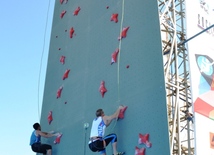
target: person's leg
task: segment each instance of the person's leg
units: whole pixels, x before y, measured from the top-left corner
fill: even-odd
[[[99,152],[100,154],[101,155],[106,155],[106,150],[105,149]]]
[[[113,142],[112,145],[114,155],[117,155],[118,151],[117,150],[117,142]]]
[[[47,155],[52,155],[52,150],[50,149],[48,150],[47,151]]]
[[[47,144],[41,144],[40,149],[41,149],[41,153],[43,153],[44,155],[48,154],[46,155],[52,155],[52,146]]]
[[[117,150],[117,138],[116,134],[110,134],[106,136],[105,135],[104,139],[106,143],[106,146],[111,142],[113,150],[113,154],[116,155],[117,155],[118,151]]]

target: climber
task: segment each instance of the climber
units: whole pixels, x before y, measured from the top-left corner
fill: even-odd
[[[46,133],[48,132],[43,132],[41,131],[41,127],[39,123],[35,123],[33,126],[34,130],[35,129],[32,133],[30,139],[30,143],[32,150],[33,151],[37,153],[43,153],[44,155],[48,154],[46,155],[52,155],[52,146],[47,144],[42,144],[41,141],[41,136],[47,138],[55,136],[57,136],[60,134],[58,133],[53,134],[53,132],[51,133],[52,132]]]
[[[94,152],[100,152],[101,155],[106,155],[106,152],[105,147],[111,142],[113,150],[113,155],[122,155],[126,153],[122,152],[118,152],[117,149],[117,138],[116,134],[113,133],[106,136],[104,136],[106,127],[108,127],[112,121],[113,119],[117,119],[120,112],[120,110],[124,108],[123,106],[119,106],[119,107],[113,115],[107,116],[105,115],[103,110],[102,109],[98,109],[96,112],[96,118],[93,120],[92,125],[90,136],[89,144],[89,148]]]
[[[185,113],[185,119],[192,122],[193,124],[193,117],[194,117],[192,113],[189,112],[189,110],[184,110],[181,112]]]

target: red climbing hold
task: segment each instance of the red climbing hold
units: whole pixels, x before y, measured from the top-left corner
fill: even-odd
[[[64,74],[62,79],[65,80],[67,77],[68,79],[68,77],[70,70],[71,69],[67,69]]]
[[[63,18],[66,12],[67,11],[63,10],[60,15],[60,18]]]
[[[145,155],[145,148],[141,148],[135,147],[135,155]]]
[[[119,52],[119,51],[118,47],[112,54],[111,57],[112,57],[111,62],[111,66],[112,64],[117,62],[117,56]]]
[[[104,95],[107,91],[107,89],[105,87],[105,82],[103,81],[102,80],[99,88],[100,94],[101,92],[102,97],[104,97]]]
[[[119,37],[118,36],[118,40],[122,40],[121,39],[126,37],[128,29],[129,29],[129,27],[125,27],[125,29],[124,27]]]
[[[62,136],[62,134],[59,134],[56,138],[54,142],[54,144],[59,144]]]
[[[61,5],[64,1],[65,0],[60,0]]]
[[[111,18],[110,19],[110,20],[115,22],[116,24],[118,21],[118,14],[116,13],[117,14],[112,14]]]
[[[123,119],[124,118],[124,114],[126,110],[128,107],[126,106],[124,106],[124,108],[120,110],[118,117],[119,119]]]
[[[53,120],[52,113],[52,111],[50,111],[48,115],[48,120],[49,126]]]
[[[149,148],[153,145],[149,142],[148,138],[149,140],[149,134],[145,134],[145,135],[139,133],[139,137],[138,144],[144,144]]]
[[[70,38],[72,38],[74,33],[74,28],[72,26],[70,29]]]
[[[60,61],[63,65],[65,62],[65,56],[61,56],[60,59]]]
[[[60,0],[60,3],[63,4],[64,0]],[[69,0],[65,0],[65,3],[69,2],[67,1]]]
[[[77,7],[73,14],[75,16],[79,15],[78,14],[81,9],[80,7]]]
[[[58,90],[57,93],[57,99],[61,97],[61,93],[63,89],[62,85]]]

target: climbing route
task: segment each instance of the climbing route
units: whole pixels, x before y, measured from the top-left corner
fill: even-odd
[[[88,139],[90,135],[89,130],[86,130],[83,124],[88,123],[87,129],[91,127],[91,121],[94,115],[94,111],[99,108],[104,109],[106,114],[111,113],[113,108],[118,106],[124,104],[124,108],[120,110],[118,117],[115,119],[107,130],[106,134],[111,133],[111,128],[118,135],[118,151],[124,151],[128,154],[143,155],[157,154],[156,150],[161,151],[164,149],[154,144],[159,144],[159,139],[152,139],[157,136],[157,132],[150,123],[154,124],[157,120],[164,125],[165,121],[162,118],[163,114],[159,115],[159,111],[166,109],[163,104],[154,104],[158,102],[164,102],[160,96],[165,93],[161,88],[165,86],[161,82],[162,74],[160,73],[162,61],[156,52],[161,50],[147,41],[146,36],[142,36],[147,32],[144,28],[147,23],[153,22],[158,20],[148,20],[143,13],[147,12],[154,17],[157,15],[150,11],[153,7],[149,8],[148,3],[157,3],[148,1],[143,2],[137,1],[134,3],[126,0],[116,1],[95,1],[85,2],[81,0],[77,1],[72,1],[58,0],[55,4],[55,8],[48,61],[46,80],[44,94],[41,124],[48,130],[59,131],[63,133],[51,141],[58,145],[53,145],[53,154],[57,155],[73,153],[74,154],[93,155],[94,152],[88,152]],[[158,28],[151,24],[145,28],[153,31],[156,35],[153,39],[158,38]],[[149,109],[154,109],[156,118],[152,116]],[[160,132],[164,133],[165,127],[160,126]],[[75,144],[68,140],[78,139]],[[154,52],[145,52],[148,48]],[[134,137],[138,139],[134,141],[129,141]],[[106,154],[113,154],[108,149]],[[160,80],[156,80],[157,75],[160,76]],[[149,59],[154,59],[152,65]],[[167,137],[162,140],[170,139]],[[151,75],[152,70],[155,73]],[[158,65],[153,65],[157,62]],[[147,134],[152,132],[152,135]],[[167,149],[167,146],[162,147]]]

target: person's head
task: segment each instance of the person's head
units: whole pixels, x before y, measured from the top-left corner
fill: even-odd
[[[35,123],[33,126],[34,129],[37,130],[41,130],[41,127],[39,123]]]
[[[96,116],[99,117],[100,116],[104,116],[104,111],[102,109],[98,109],[96,112]]]

